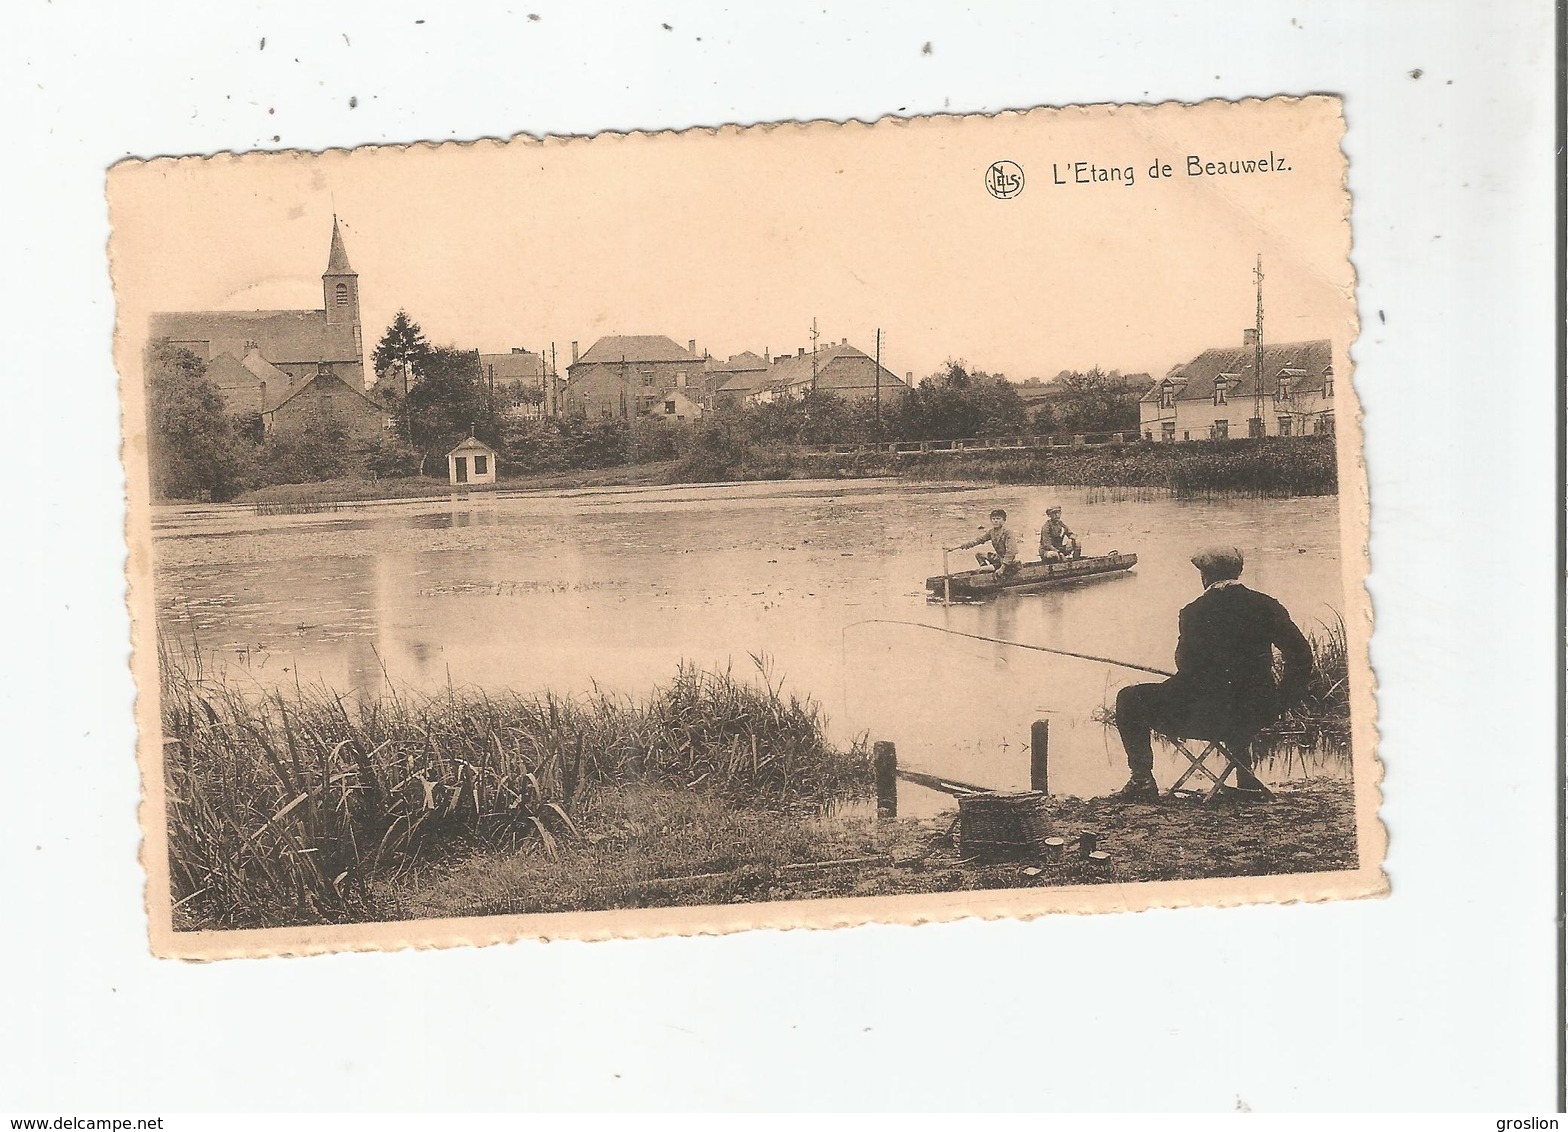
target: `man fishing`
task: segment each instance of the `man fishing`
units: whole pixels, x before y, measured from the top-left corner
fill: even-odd
[[[1007,511],[997,508],[989,513],[990,527],[976,538],[951,549],[956,550],[970,549],[989,542],[992,550],[975,555],[980,566],[991,566],[998,577],[1005,577],[1017,571],[1020,565],[1018,554],[1019,549],[1017,537],[1006,527]]]
[[[1081,553],[1080,546],[1076,537],[1061,518],[1062,510],[1060,506],[1052,506],[1047,509],[1047,520],[1041,531],[1040,538],[1040,557],[1042,561],[1052,562],[1075,558]]]
[[[1266,800],[1270,795],[1252,772],[1251,739],[1300,696],[1312,671],[1313,657],[1306,639],[1280,602],[1239,582],[1244,560],[1238,548],[1221,546],[1200,550],[1191,560],[1200,573],[1204,593],[1180,611],[1175,675],[1162,682],[1123,687],[1116,699],[1116,723],[1131,771],[1131,780],[1112,797],[1130,801],[1153,801],[1160,795],[1153,773],[1152,732],[1185,738],[1224,740],[1240,768],[1236,787],[1224,791],[1237,800]],[[1276,647],[1283,657],[1283,676],[1276,687],[1273,652]]]

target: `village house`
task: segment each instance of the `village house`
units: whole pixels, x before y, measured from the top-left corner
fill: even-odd
[[[1258,378],[1255,329],[1247,328],[1240,346],[1208,349],[1188,363],[1174,367],[1167,376],[1151,386],[1139,402],[1140,430],[1145,440],[1160,442],[1321,434],[1334,432],[1335,371],[1333,346],[1328,339],[1263,345],[1261,382]]]
[[[549,360],[542,353],[536,353],[521,347],[513,347],[508,353],[481,353],[479,357],[481,378],[496,394],[508,413],[527,419],[536,419],[557,415],[559,408],[561,380],[550,372]]]
[[[762,355],[746,350],[723,361],[709,357],[705,379],[706,404],[711,408],[717,404],[719,391],[737,378],[756,377],[755,383],[741,382],[739,386],[744,387],[750,384],[753,389],[763,383],[762,377],[770,368],[772,359],[769,351],[765,348]]]
[[[779,356],[765,372],[745,371],[738,373],[717,390],[714,400],[718,406],[734,406],[745,402],[764,403],[786,398],[798,398],[813,390],[832,393],[847,400],[864,402],[880,396],[886,405],[910,388],[912,377],[901,379],[885,367],[879,367],[872,357],[842,339],[838,343],[819,348],[814,355],[801,347],[796,354]]]
[[[363,450],[376,444],[384,431],[395,427],[395,421],[386,410],[363,391],[342,380],[324,362],[309,381],[294,381],[286,386],[279,397],[271,400],[261,412],[262,425],[267,435],[302,431],[314,423],[328,423],[342,428],[345,435],[344,444],[351,449]],[[262,395],[264,399],[271,397],[270,387],[263,382]]]
[[[577,342],[572,342],[572,362],[567,366],[568,381],[563,394],[564,412],[592,417],[617,416],[625,419],[654,411],[672,389],[700,400],[707,359],[697,354],[694,339],[683,350],[673,339],[658,335],[618,336],[601,337],[584,353],[579,355]]]
[[[149,337],[188,350],[207,363],[208,376],[216,383],[232,412],[267,412],[276,409],[289,394],[291,384],[313,383],[323,366],[353,389],[364,389],[366,369],[361,328],[358,274],[351,268],[337,220],[334,216],[326,270],[322,276],[323,309],[159,312],[150,316]]]

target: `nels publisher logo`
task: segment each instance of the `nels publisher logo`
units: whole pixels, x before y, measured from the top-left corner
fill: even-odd
[[[1000,160],[992,163],[985,172],[985,186],[992,196],[1003,200],[1014,198],[1022,192],[1024,185],[1024,173],[1019,165],[1009,160]]]

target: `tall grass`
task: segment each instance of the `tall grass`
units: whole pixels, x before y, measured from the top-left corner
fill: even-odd
[[[1264,733],[1264,741],[1276,746],[1282,744],[1299,748],[1325,748],[1331,751],[1349,750],[1351,722],[1347,636],[1343,620],[1337,617],[1333,622],[1306,634],[1313,656],[1312,670],[1302,697],[1288,708],[1279,720]]]
[[[376,915],[376,882],[395,878],[422,860],[459,847],[552,853],[581,835],[574,819],[596,790],[644,781],[719,796],[738,806],[784,809],[819,807],[835,797],[865,792],[871,779],[864,751],[839,752],[826,744],[817,707],[766,682],[760,687],[686,666],[641,704],[603,694],[577,698],[455,691],[429,697],[406,696],[393,690],[350,698],[323,688],[299,688],[258,697],[190,671],[165,654],[161,668],[171,885],[178,926],[253,926],[363,918]]]
[[[1080,449],[909,455],[898,458],[892,473],[919,479],[983,479],[1003,483],[1166,489],[1183,499],[1222,496],[1285,497],[1337,494],[1337,468],[1333,437],[1313,437],[1181,443],[1137,443]]]

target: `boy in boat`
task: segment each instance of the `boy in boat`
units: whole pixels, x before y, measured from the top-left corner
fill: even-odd
[[[1040,538],[1040,559],[1045,562],[1055,562],[1080,557],[1081,548],[1074,534],[1061,519],[1062,509],[1058,506],[1053,506],[1047,509],[1047,520],[1041,531]]]
[[[999,508],[989,512],[991,527],[976,538],[951,549],[956,550],[970,549],[989,542],[992,549],[988,552],[980,552],[976,556],[979,565],[992,567],[998,578],[1006,577],[1016,572],[1020,566],[1018,553],[1019,549],[1017,537],[1006,527],[1007,512]]]
[[[1180,611],[1175,675],[1163,682],[1123,687],[1116,699],[1116,725],[1127,756],[1132,779],[1112,797],[1130,801],[1155,801],[1160,795],[1153,773],[1151,731],[1182,738],[1223,740],[1240,768],[1236,788],[1226,787],[1222,793],[1237,800],[1264,801],[1271,796],[1252,772],[1251,740],[1302,694],[1314,664],[1308,642],[1278,600],[1240,584],[1243,556],[1235,547],[1214,547],[1199,551],[1191,560],[1199,571],[1204,593]],[[1273,650],[1278,647],[1283,659],[1283,678],[1275,684]]]

